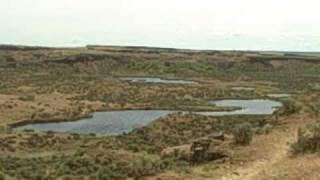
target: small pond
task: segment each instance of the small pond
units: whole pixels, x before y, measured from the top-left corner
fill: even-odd
[[[125,77],[127,78],[122,78],[120,79],[136,83],[156,83],[173,84],[192,84],[196,82],[192,81],[182,80],[177,80],[163,79],[159,78],[143,77]]]
[[[228,100],[214,101],[210,102],[212,103],[219,107],[241,107],[241,109],[232,111],[209,112],[198,112],[198,114],[213,116],[217,116],[236,115],[269,115],[273,113],[276,109],[282,106],[282,103],[275,101],[264,99],[256,99],[252,100]]]
[[[115,135],[120,134],[124,132],[128,132],[135,128],[138,128],[146,125],[152,121],[168,114],[173,113],[173,111],[157,111],[153,110],[149,111],[139,110],[133,111],[118,111],[100,112],[94,113],[93,118],[88,118],[76,121],[65,122],[49,123],[45,123],[29,124],[22,126],[16,128],[16,130],[22,130],[31,129],[43,131],[68,132],[86,134],[92,133],[101,134]]]
[[[278,94],[269,94],[266,96],[273,98],[284,98],[292,96],[290,95],[292,94],[280,93]]]
[[[30,129],[42,131],[66,132],[75,133],[80,133],[84,134],[95,133],[101,135],[118,135],[123,133],[132,131],[133,129],[145,126],[149,123],[157,119],[178,111],[143,110],[133,110],[131,111],[118,111],[100,112],[94,113],[94,117],[70,122],[46,123],[27,124],[14,129],[18,131]],[[194,112],[194,113],[203,115],[214,116],[239,115],[268,115],[273,113],[276,109],[282,105],[280,102],[269,100],[261,100],[228,100],[212,101],[216,106],[223,107],[240,107],[241,109],[233,111],[202,112]]]
[[[256,88],[248,87],[233,87],[230,89],[238,91],[254,91],[255,89]]]

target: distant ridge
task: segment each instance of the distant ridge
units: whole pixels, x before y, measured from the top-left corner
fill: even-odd
[[[14,45],[0,44],[0,50],[14,50],[12,51],[19,50],[26,51],[35,50],[39,50],[52,49],[52,48],[40,46],[30,46],[18,45]]]
[[[0,50],[19,50],[23,51],[38,50],[61,49],[76,49],[80,48],[95,49],[115,51],[116,50],[126,51],[128,50],[134,52],[132,51],[151,52],[166,52],[173,53],[171,52],[184,53],[209,53],[229,52],[227,53],[238,52],[247,53],[258,54],[266,56],[274,56],[272,55],[282,56],[307,57],[320,58],[320,51],[305,52],[301,51],[276,51],[268,50],[264,51],[258,50],[260,51],[252,50],[211,50],[207,49],[203,50],[190,49],[176,48],[163,47],[141,46],[132,46],[110,45],[88,45],[76,47],[61,47],[39,46],[26,45],[4,44],[0,44]]]

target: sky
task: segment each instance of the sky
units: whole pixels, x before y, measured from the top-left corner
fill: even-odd
[[[0,44],[10,44],[52,46],[83,46],[89,44],[112,45],[169,47],[177,48],[200,49],[233,50],[269,50],[292,51],[320,51],[320,14],[319,10],[320,0],[0,0]]]

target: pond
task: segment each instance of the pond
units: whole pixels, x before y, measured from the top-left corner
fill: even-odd
[[[136,83],[156,83],[173,84],[191,84],[195,83],[194,81],[180,80],[164,79],[159,78],[143,77],[125,77],[127,78],[122,78],[120,79]]]
[[[252,100],[226,100],[214,101],[210,102],[212,103],[219,107],[241,107],[241,109],[232,111],[209,112],[198,112],[198,114],[213,116],[217,116],[236,115],[269,115],[273,113],[276,109],[282,106],[282,103],[276,101],[265,99],[256,99]]]
[[[292,94],[280,93],[278,94],[269,94],[266,96],[273,98],[284,98],[292,96],[290,95]]]
[[[49,123],[40,123],[30,124],[24,125],[14,129],[18,131],[34,129],[33,130],[45,131],[64,132],[85,134],[94,133],[100,135],[118,135],[123,133],[132,131],[133,129],[145,126],[149,123],[161,117],[163,117],[179,111],[144,110],[133,110],[129,111],[118,111],[100,112],[94,113],[93,117],[80,120],[76,121],[67,122]],[[212,116],[240,115],[270,115],[278,108],[282,105],[280,102],[269,100],[261,100],[228,100],[212,101],[212,103],[219,107],[240,107],[241,109],[233,111],[200,112],[194,112],[194,113],[203,115]]]
[[[17,131],[22,130],[31,129],[43,131],[66,132],[85,134],[93,133],[100,134],[116,135],[122,133],[131,131],[132,129],[141,127],[146,125],[152,121],[159,118],[167,115],[174,112],[172,111],[160,111],[152,110],[148,111],[142,110],[135,110],[133,111],[120,111],[98,112],[94,113],[93,118],[86,118],[81,120],[75,121],[66,122],[48,123],[43,123],[29,124],[22,126],[16,128]]]
[[[248,87],[233,87],[230,89],[238,91],[254,91],[255,89],[256,88]]]

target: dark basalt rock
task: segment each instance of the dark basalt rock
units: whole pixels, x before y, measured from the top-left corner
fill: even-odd
[[[219,151],[218,145],[219,147],[219,143],[217,140],[207,139],[202,139],[194,142],[193,143],[191,147],[191,153],[190,162],[192,165],[196,165],[207,161],[212,161],[226,157],[228,156],[220,150]],[[220,138],[222,137],[220,136],[216,136]]]

